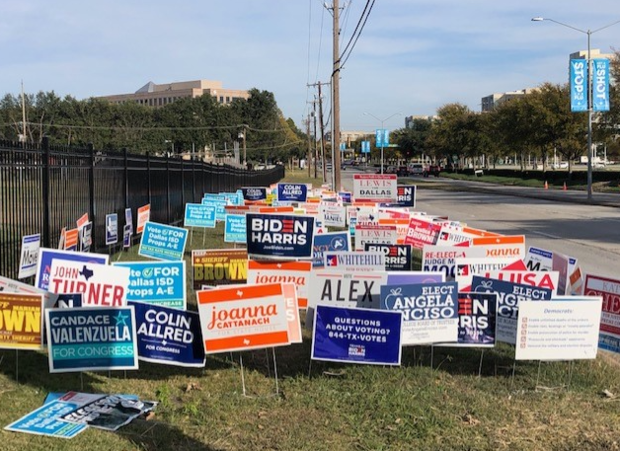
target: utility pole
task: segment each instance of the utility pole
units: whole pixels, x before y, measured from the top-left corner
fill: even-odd
[[[340,67],[339,36],[340,32],[339,21],[339,0],[333,0],[333,57],[332,88],[333,98],[332,96],[333,111],[332,158],[333,190],[336,191],[340,190],[341,181],[340,172],[340,153],[339,149],[340,145],[340,108],[339,89]]]
[[[313,101],[313,109],[312,113],[313,121],[313,128],[314,150],[314,177],[316,180],[317,176],[317,161],[318,157],[317,138],[317,128],[316,124],[317,120],[316,115],[316,104],[317,100]]]
[[[319,123],[321,136],[320,140],[321,146],[322,170],[323,174],[323,181],[326,182],[326,172],[325,149],[325,145],[324,138],[325,134],[324,129],[323,112],[322,103],[321,84],[319,81],[318,85],[319,107]]]
[[[311,151],[312,147],[311,145],[310,124],[310,117],[308,116],[306,120],[306,125],[308,140],[308,144],[307,159],[306,163],[308,171],[308,177],[311,177],[311,166],[310,164],[312,152]]]

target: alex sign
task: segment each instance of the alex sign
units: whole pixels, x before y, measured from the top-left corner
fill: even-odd
[[[398,198],[397,180],[397,176],[393,174],[355,174],[353,182],[353,196],[356,202],[392,203],[396,203]]]
[[[342,271],[313,271],[312,280],[309,293],[309,306],[324,305],[330,305],[349,308],[373,308],[378,309],[380,305],[380,300],[381,286],[386,284],[387,278],[387,272],[375,272],[371,273],[365,272],[354,273]]]
[[[237,351],[276,346],[288,345],[290,341],[288,334],[289,327],[286,313],[286,301],[283,293],[282,284],[255,285],[233,288],[220,288],[216,290],[199,291],[197,295],[203,340],[206,354],[233,351]]]
[[[291,215],[247,213],[246,218],[247,248],[248,254],[260,257],[289,259],[304,258],[310,259],[312,255],[312,244],[314,232],[314,218],[310,216],[299,216]]]
[[[97,307],[93,308],[82,307],[71,309],[46,309],[46,325],[50,372],[53,373],[79,371],[116,370],[138,369],[138,356],[136,344],[136,338],[135,319],[133,307],[108,308]]]
[[[163,260],[183,260],[184,252],[188,234],[186,229],[147,221],[144,227],[144,232],[142,236],[138,253],[143,256]]]

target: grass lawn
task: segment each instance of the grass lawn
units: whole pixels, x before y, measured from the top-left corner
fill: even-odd
[[[208,357],[205,369],[187,369],[141,362],[139,371],[49,374],[46,353],[3,350],[0,354],[0,425],[6,425],[41,405],[47,393],[73,390],[100,393],[128,393],[159,402],[152,420],[139,419],[112,434],[91,428],[70,441],[4,431],[0,432],[1,451],[34,450],[173,450],[186,451],[244,450],[615,450],[620,449],[620,384],[618,364],[609,354],[599,353],[597,360],[572,362],[513,362],[514,349],[506,344],[483,352],[476,348],[404,347],[402,367],[364,366],[310,361],[311,336],[306,331],[303,343],[280,348]],[[188,249],[224,247],[222,225],[205,233],[194,230]],[[136,245],[131,251],[116,255],[112,259],[136,260]],[[189,309],[195,309],[195,293],[189,289]],[[243,362],[246,395],[243,391],[240,358]],[[19,383],[15,378],[18,357]]]

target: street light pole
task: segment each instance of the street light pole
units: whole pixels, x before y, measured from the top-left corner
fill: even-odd
[[[379,121],[381,124],[381,130],[385,129],[384,128],[384,123],[388,120],[395,116],[400,115],[402,114],[400,113],[395,113],[388,117],[384,119],[381,119],[370,113],[366,112],[364,114],[372,117]],[[381,143],[381,152],[380,156],[381,160],[380,173],[383,174],[384,172],[384,141],[382,138]]]
[[[592,130],[593,108],[593,98],[592,100],[593,90],[592,63],[591,54],[591,36],[592,34],[620,23],[620,19],[614,22],[594,30],[583,30],[567,24],[549,18],[535,17],[530,21],[538,22],[545,21],[549,21],[574,30],[587,35],[587,66],[588,70],[587,81],[588,84],[587,89],[588,93],[587,104],[588,123],[587,136],[587,200],[592,201],[592,184],[593,180],[592,175]]]

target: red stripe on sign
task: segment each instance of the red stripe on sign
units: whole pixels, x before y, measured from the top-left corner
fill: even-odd
[[[236,336],[209,340],[205,340],[205,349],[206,353],[210,353],[223,352],[233,350],[268,347],[271,346],[289,344],[288,331],[281,331],[279,332],[275,332],[260,334]]]

